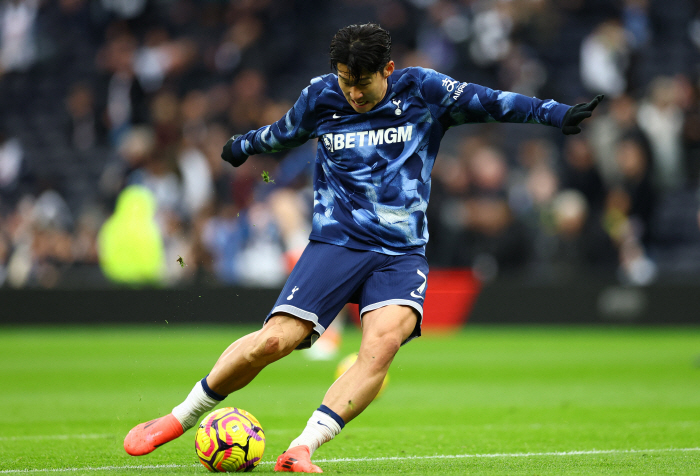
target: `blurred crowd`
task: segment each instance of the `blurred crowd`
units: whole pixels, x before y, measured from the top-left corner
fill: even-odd
[[[122,285],[213,285],[280,286],[308,240],[312,206],[311,174],[316,140],[286,153],[253,157],[237,170],[220,159],[221,148],[232,134],[259,128],[282,117],[312,77],[329,72],[328,46],[333,33],[346,24],[376,21],[391,32],[396,67],[426,66],[468,82],[572,104],[607,95],[578,136],[565,136],[555,128],[531,125],[471,124],[448,131],[433,172],[427,256],[432,267],[472,267],[483,281],[511,275],[546,284],[604,275],[632,285],[700,276],[700,233],[696,198],[700,167],[700,7],[688,0],[153,0],[0,0],[0,286],[18,288]],[[109,248],[131,230],[149,230],[143,269],[128,269],[129,257],[110,254]],[[115,210],[131,206],[140,210],[140,224],[120,220]]]

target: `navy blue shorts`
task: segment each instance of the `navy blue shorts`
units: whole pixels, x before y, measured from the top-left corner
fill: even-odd
[[[309,348],[332,322],[347,302],[359,304],[360,316],[367,312],[392,304],[410,306],[418,313],[418,319],[414,331],[404,343],[421,335],[421,325],[423,313],[423,301],[427,287],[428,263],[422,254],[386,255],[372,251],[356,250],[311,240],[290,275],[277,301],[265,321],[277,313],[286,313],[314,323],[313,333],[297,348]]]

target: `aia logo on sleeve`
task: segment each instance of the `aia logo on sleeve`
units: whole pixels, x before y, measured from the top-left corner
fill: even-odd
[[[468,83],[465,82],[460,84],[459,81],[447,79],[449,78],[444,78],[442,84],[445,88],[447,92],[452,93],[454,90],[454,94],[452,97],[453,100],[455,100],[461,95]],[[459,85],[457,88],[457,83]]]
[[[446,78],[442,80],[442,84],[448,92],[450,92],[454,91],[455,87],[458,82],[458,81]]]

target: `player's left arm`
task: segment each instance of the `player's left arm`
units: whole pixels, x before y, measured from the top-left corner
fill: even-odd
[[[427,69],[423,79],[422,91],[428,102],[434,105],[435,113],[446,128],[461,124],[490,122],[533,123],[555,126],[562,129],[565,134],[575,134],[581,132],[579,124],[589,116],[604,96],[598,96],[588,103],[578,104],[573,107],[550,99],[544,100],[506,91],[495,90],[472,83],[460,82],[440,73]]]
[[[279,120],[272,124],[244,134],[238,134],[231,137],[224,146],[221,155],[222,159],[237,167],[243,164],[250,155],[277,152],[302,145],[313,136],[315,128],[315,120],[309,96],[309,86],[302,91],[299,98],[291,109]]]

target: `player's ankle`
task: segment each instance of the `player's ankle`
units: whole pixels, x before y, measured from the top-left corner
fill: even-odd
[[[179,405],[172,409],[172,413],[182,426],[184,432],[196,425],[200,417],[211,410],[222,401],[225,397],[211,390],[208,385],[205,377],[201,381],[197,382],[185,400]]]
[[[341,417],[324,405],[322,405],[313,413],[301,435],[291,442],[289,449],[298,446],[307,446],[310,452],[310,456],[323,444],[333,439],[343,428],[345,424]]]

